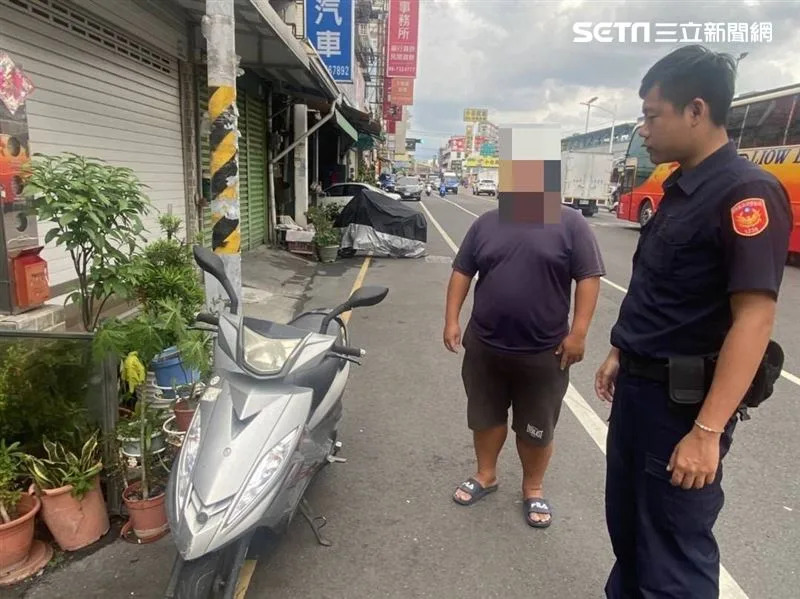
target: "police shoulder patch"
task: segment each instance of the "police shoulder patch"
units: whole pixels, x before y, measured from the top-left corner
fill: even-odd
[[[736,203],[731,209],[732,224],[734,232],[741,236],[750,237],[757,235],[764,231],[770,222],[765,200],[758,197],[753,197],[744,199]]]

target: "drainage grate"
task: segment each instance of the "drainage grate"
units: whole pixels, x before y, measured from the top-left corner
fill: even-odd
[[[86,39],[109,50],[164,73],[173,74],[175,69],[173,60],[168,56],[104,24],[80,10],[67,5],[61,0],[0,0],[0,6],[7,5],[21,10],[38,19]]]

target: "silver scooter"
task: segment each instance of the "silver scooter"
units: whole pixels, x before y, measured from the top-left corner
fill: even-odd
[[[351,309],[379,304],[389,292],[386,287],[360,287],[346,302],[331,310],[306,312],[285,325],[240,315],[238,303],[220,257],[204,247],[194,246],[194,257],[201,269],[218,280],[230,298],[230,310],[217,315],[199,314],[196,321],[216,326],[214,376],[200,402],[172,470],[166,494],[168,520],[178,552],[165,597],[183,599],[233,598],[240,571],[247,557],[273,550],[299,509],[322,545],[330,545],[319,532],[326,519],[314,516],[303,495],[315,476],[327,464],[346,461],[336,454],[342,445],[337,439],[342,410],[342,397],[351,364],[364,355],[364,350],[349,347],[346,327],[340,316]]]

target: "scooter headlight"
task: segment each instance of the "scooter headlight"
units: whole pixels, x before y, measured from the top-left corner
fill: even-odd
[[[176,500],[178,512],[180,511],[188,497],[189,487],[191,476],[196,460],[199,448],[201,428],[201,409],[196,410],[191,424],[182,442],[176,480]]]
[[[265,454],[257,464],[250,475],[244,488],[229,510],[224,526],[228,526],[237,521],[252,505],[256,501],[275,478],[293,451],[297,439],[302,427],[298,426],[288,434]]]
[[[280,372],[294,352],[303,342],[303,338],[271,338],[265,337],[244,326],[243,331],[243,339],[244,361],[249,368],[262,375],[276,374]]]

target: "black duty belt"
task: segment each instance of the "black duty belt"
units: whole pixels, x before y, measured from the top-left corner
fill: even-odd
[[[669,380],[669,364],[667,359],[650,358],[636,355],[625,352],[620,352],[620,368],[631,375],[652,380],[666,384]]]

